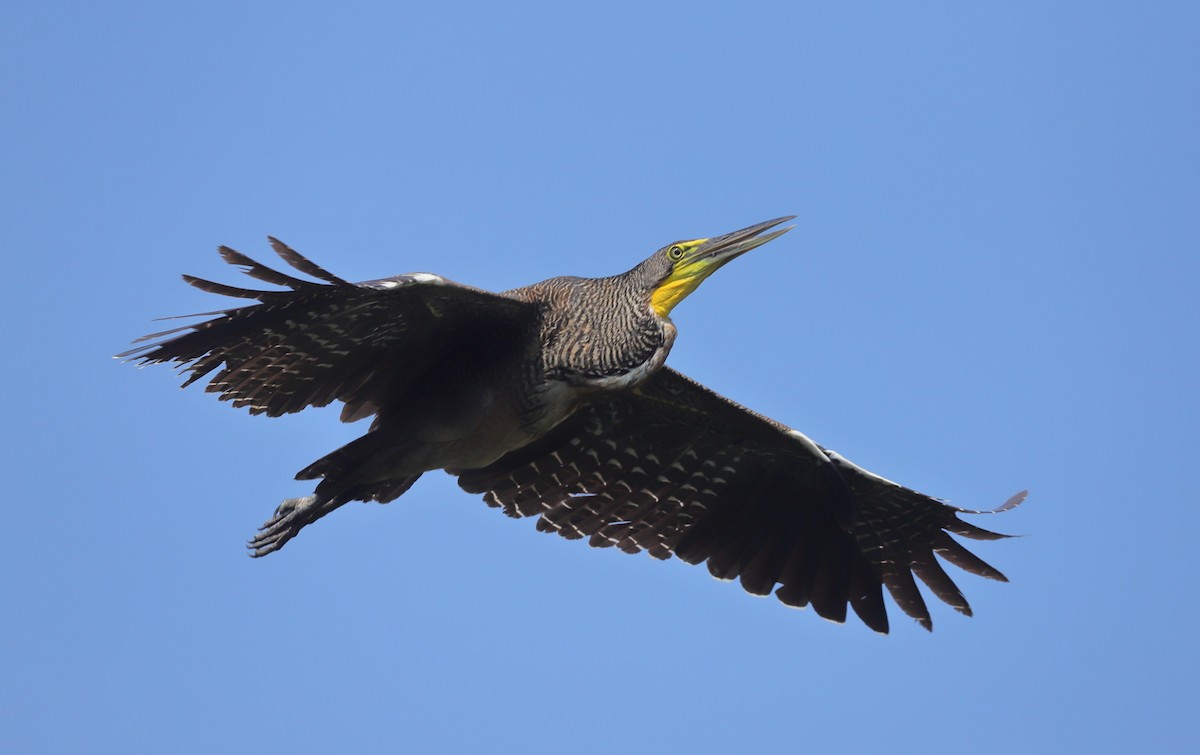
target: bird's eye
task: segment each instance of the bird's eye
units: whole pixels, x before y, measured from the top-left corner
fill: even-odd
[[[684,253],[684,249],[680,245],[675,245],[670,247],[667,251],[669,259],[673,261],[677,261],[681,259]]]

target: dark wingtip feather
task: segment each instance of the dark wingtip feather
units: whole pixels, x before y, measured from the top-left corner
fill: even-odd
[[[806,588],[802,585],[795,582],[781,584],[774,592],[778,600],[787,606],[800,609],[807,607],[809,604],[809,598]]]
[[[954,534],[971,539],[978,540],[995,540],[1011,538],[1016,536],[990,531],[960,520],[955,517],[952,522],[949,522],[944,525],[944,529]]]
[[[883,597],[883,587],[869,563],[863,558],[854,558],[851,563],[848,587],[848,603],[853,611],[869,628],[878,633],[887,635],[889,629],[889,624],[886,607]]]
[[[849,605],[854,612],[866,626],[877,633],[884,635],[889,634],[889,623],[881,591],[877,585],[875,590],[850,600]]]
[[[310,281],[305,281],[275,270],[264,265],[244,254],[227,246],[222,245],[218,249],[220,256],[229,264],[245,268],[243,272],[249,276],[267,283],[297,290],[308,288],[319,285]]]
[[[912,565],[912,571],[938,598],[959,612],[967,616],[973,616],[972,611],[968,602],[958,586],[930,554],[921,560],[915,560]]]
[[[933,551],[947,561],[964,570],[982,577],[1002,582],[1008,581],[1005,575],[980,558],[942,531],[933,546]]]
[[[994,532],[963,521],[954,516],[952,521],[943,526],[947,531],[960,536],[976,540],[994,540],[1010,538],[1015,536],[1007,534]],[[998,507],[986,510],[976,510],[950,506],[956,513],[973,514],[991,514],[1004,512],[1015,508],[1025,501],[1028,495],[1028,491],[1024,490],[1013,495]]]
[[[945,504],[959,513],[974,514],[988,514],[1001,513],[1015,508],[1025,501],[1028,495],[1028,490],[1023,490],[1013,495],[1009,498],[1001,505],[992,509],[979,510],[963,508],[949,504]]]
[[[932,631],[932,620],[926,603],[917,586],[910,569],[892,564],[884,564],[883,582],[902,611],[914,619],[927,630]]]
[[[227,285],[211,281],[187,274],[182,274],[182,279],[189,285],[206,292],[238,298],[259,299],[265,292]]]
[[[257,267],[259,264],[246,255],[232,248],[225,245],[218,245],[218,253],[224,261],[232,265],[251,267]]]
[[[268,236],[268,241],[277,255],[294,268],[301,272],[332,284],[350,285],[349,282],[331,273],[300,254],[273,236]]]
[[[996,513],[1013,509],[1025,501],[1028,495],[1028,490],[1022,490],[1009,498],[1006,502],[993,511]]]

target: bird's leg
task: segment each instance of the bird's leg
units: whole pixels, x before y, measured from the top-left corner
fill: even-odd
[[[272,517],[260,527],[258,532],[247,544],[251,556],[257,558],[279,550],[305,526],[313,522],[342,505],[345,501],[319,494],[285,500],[279,506]]]

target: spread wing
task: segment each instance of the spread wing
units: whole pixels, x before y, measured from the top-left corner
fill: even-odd
[[[547,436],[479,470],[458,470],[460,486],[515,517],[540,515],[537,529],[632,553],[644,551],[661,560],[674,555],[691,564],[706,561],[713,576],[727,581],[739,577],[745,590],[762,596],[774,591],[785,604],[801,607],[811,604],[821,617],[842,622],[849,605],[869,627],[883,633],[889,628],[881,590],[885,585],[901,609],[929,630],[933,623],[913,575],[917,575],[939,599],[970,616],[969,604],[933,555],[981,576],[1004,581],[1004,576],[952,539],[949,533],[980,540],[1004,537],[961,521],[956,514],[969,513],[876,476],[781,424],[745,409],[670,369],[663,369],[638,390],[587,404]],[[1025,496],[1020,493],[996,511],[1016,506]]]
[[[188,375],[185,386],[214,373],[205,389],[253,413],[277,416],[339,400],[345,402],[341,418],[348,422],[374,413],[393,396],[400,395],[408,381],[418,379],[432,363],[457,349],[467,349],[485,334],[526,327],[538,315],[535,305],[465,286],[426,272],[353,284],[331,274],[272,237],[269,241],[277,254],[295,269],[320,281],[305,280],[271,269],[228,247],[220,247],[221,257],[257,280],[285,288],[265,291],[230,286],[184,275],[184,281],[202,290],[222,295],[255,300],[261,303],[207,314],[216,318],[143,337],[147,343],[117,356],[145,363],[177,362]]]

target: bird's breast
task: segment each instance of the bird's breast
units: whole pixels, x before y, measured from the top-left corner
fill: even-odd
[[[565,394],[574,393],[576,397],[600,391],[621,391],[633,389],[645,382],[663,366],[675,340],[676,329],[668,319],[654,331],[642,330],[621,339],[593,339],[587,336],[577,336],[573,350],[567,353],[570,358],[548,364],[545,373],[546,381],[562,383]]]

